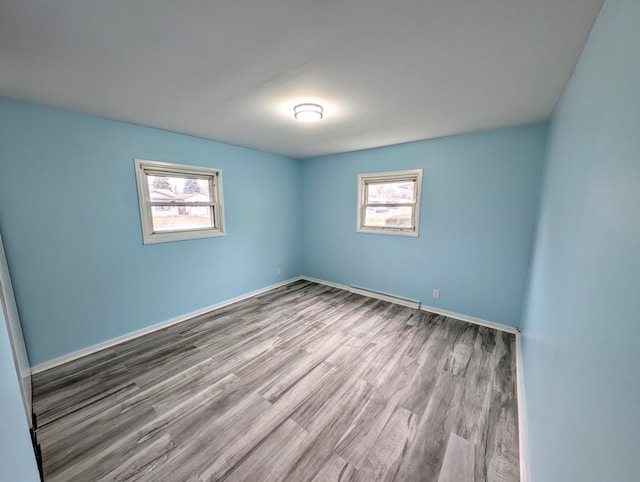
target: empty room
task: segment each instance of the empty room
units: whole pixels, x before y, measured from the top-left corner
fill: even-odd
[[[181,2],[0,0],[0,482],[217,481],[638,482],[640,475],[640,319],[640,4],[639,0],[400,0]]]

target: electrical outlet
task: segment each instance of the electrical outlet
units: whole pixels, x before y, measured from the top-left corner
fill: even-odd
[[[438,289],[434,289],[433,291],[433,295],[432,295],[434,299],[439,299],[440,297],[440,290]]]
[[[281,275],[281,270],[282,269],[278,268],[276,270],[276,275],[279,276]]]

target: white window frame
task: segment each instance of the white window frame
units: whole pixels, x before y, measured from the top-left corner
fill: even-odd
[[[221,236],[225,235],[222,177],[222,171],[218,169],[138,159],[134,159],[141,221],[143,237],[143,244],[150,244]],[[213,208],[214,226],[196,229],[183,229],[160,231],[154,231],[151,207],[168,203],[151,202],[147,178],[148,175],[154,175],[203,178],[208,180],[211,197],[211,202],[177,202],[169,204],[180,206],[209,206]]]
[[[421,201],[422,169],[362,174],[358,175],[357,221],[356,232],[368,233],[408,236],[419,237],[419,214]],[[394,182],[415,182],[416,188],[414,202],[410,203],[378,204],[374,205],[378,207],[380,206],[395,207],[408,206],[412,207],[412,228],[406,228],[387,226],[374,227],[363,225],[365,218],[365,211],[367,207],[375,206],[366,204],[367,185],[371,183]]]

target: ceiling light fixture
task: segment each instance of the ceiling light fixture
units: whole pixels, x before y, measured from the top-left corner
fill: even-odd
[[[294,107],[294,117],[298,120],[304,122],[315,122],[321,120],[323,117],[323,108],[321,105],[312,103],[302,103],[304,104],[299,104]]]

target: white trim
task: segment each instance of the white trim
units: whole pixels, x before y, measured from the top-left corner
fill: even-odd
[[[526,441],[528,436],[526,418],[526,404],[522,352],[522,335],[516,332],[516,388],[517,392],[516,396],[518,409],[519,447],[520,482],[527,482],[529,478],[527,445]]]
[[[357,178],[357,209],[356,232],[374,234],[398,235],[402,236],[419,237],[419,226],[421,198],[423,168],[410,170],[359,174]],[[363,225],[363,220],[365,205],[365,191],[364,186],[370,181],[381,182],[408,181],[415,180],[416,186],[415,197],[415,201],[411,203],[406,203],[413,205],[413,228],[373,227]]]
[[[299,276],[238,296],[212,305],[150,326],[73,352],[36,365],[31,368],[31,373],[35,374],[105,349],[130,340],[176,324],[240,301],[286,285],[304,278]]]
[[[419,309],[421,303],[420,301],[403,298],[398,296],[382,292],[375,291],[360,287],[352,285],[349,287],[349,291],[358,294],[394,303],[415,309]]]
[[[303,275],[299,278],[309,281],[334,287],[352,292],[357,293],[356,289],[367,291],[357,294],[400,304],[397,300],[403,300],[415,303],[420,303],[419,309],[423,311],[431,312],[474,324],[491,328],[501,331],[515,334],[519,333],[517,329],[513,327],[458,313],[440,309],[421,304],[421,302],[398,297],[396,296],[356,287],[349,287],[349,286]],[[410,306],[405,303],[404,306]]]
[[[518,330],[516,328],[506,325],[489,321],[483,319],[436,308],[425,305],[421,305],[419,310],[440,314],[445,316],[474,324],[491,328],[508,333],[517,334]]]
[[[349,287],[345,285],[328,281],[304,275],[303,275],[299,278],[301,279],[312,282],[345,290],[349,291]]]
[[[142,329],[62,356],[31,367],[31,373],[35,374],[138,337],[182,322],[192,318],[288,284],[301,280],[313,282],[387,301],[396,302],[403,299],[394,296],[332,282],[308,276],[302,275],[232,298],[184,315],[152,325]],[[528,482],[528,471],[526,445],[526,427],[525,392],[523,375],[522,352],[522,336],[515,328],[469,316],[421,305],[420,310],[431,312],[479,325],[515,334],[516,338],[516,381],[518,412],[520,465],[520,482]]]
[[[222,236],[226,235],[224,217],[224,212],[222,170],[208,167],[193,166],[140,159],[134,159],[139,206],[143,238],[143,244],[150,244]],[[211,198],[211,203],[206,203],[214,208],[215,221],[213,226],[200,229],[186,229],[170,231],[154,231],[151,208],[155,203],[151,202],[146,176],[146,171],[151,171],[155,173],[165,173],[169,175],[191,175],[195,177],[208,179]]]
[[[14,293],[11,280],[10,272],[5,253],[2,237],[0,235],[0,315],[3,314],[4,322],[0,321],[0,330],[4,329],[1,325],[5,325],[7,335],[14,363],[24,409],[29,428],[33,428],[32,405],[32,385],[31,380],[30,367]]]

